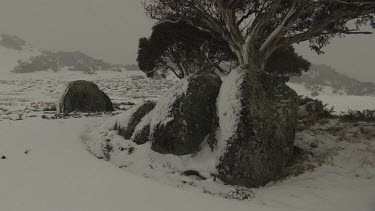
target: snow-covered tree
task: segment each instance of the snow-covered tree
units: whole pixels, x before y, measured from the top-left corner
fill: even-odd
[[[333,37],[338,37],[348,34],[369,34],[370,32],[361,31],[360,26],[367,23],[375,26],[374,16],[375,8],[375,0],[145,0],[144,5],[147,13],[151,18],[163,21],[174,21],[180,19],[188,22],[203,30],[219,35],[226,41],[237,58],[240,64],[248,65],[253,68],[259,68],[264,70],[266,62],[275,50],[281,47],[305,41],[309,41],[312,49],[320,53],[322,48],[328,44]]]

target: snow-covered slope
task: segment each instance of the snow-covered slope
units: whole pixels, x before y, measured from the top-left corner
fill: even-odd
[[[288,86],[295,90],[299,96],[300,95],[305,96],[321,100],[323,103],[328,104],[328,108],[333,107],[336,114],[341,114],[341,112],[346,112],[349,110],[358,110],[360,111],[368,109],[373,110],[375,109],[375,96],[360,96],[350,95],[344,94],[334,93],[332,87],[326,86],[322,87],[320,94],[317,96],[313,96],[311,91],[303,85],[296,83],[288,83]]]

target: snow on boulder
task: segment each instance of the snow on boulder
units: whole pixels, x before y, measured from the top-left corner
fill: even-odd
[[[130,139],[132,136],[135,129],[142,119],[144,117],[155,107],[156,103],[151,101],[146,101],[144,102],[139,104],[121,114],[117,117],[116,129],[119,131],[119,135],[123,136],[126,139]]]
[[[273,179],[276,179],[280,170],[286,165],[293,155],[293,147],[298,114],[298,97],[296,93],[284,84],[275,82],[262,72],[258,71],[250,71],[243,67],[234,70],[224,79],[217,102],[217,111],[219,122],[219,126],[217,129],[215,139],[210,141],[217,152],[217,169],[219,177],[224,181],[232,184],[250,187],[255,187],[264,185]]]
[[[65,91],[62,96],[58,104],[57,109],[57,113],[66,114],[70,113],[74,111],[85,112],[97,112],[114,111],[113,105],[110,99],[104,92],[99,89],[97,85],[91,82],[82,80],[78,80],[69,83],[66,87]]]
[[[153,113],[151,112],[144,117],[142,119],[139,123],[135,128],[134,132],[131,138],[132,141],[137,144],[140,145],[144,144],[150,140],[150,126],[151,120]]]
[[[163,95],[158,102],[153,112],[150,124],[150,136],[152,143],[152,149],[157,152],[164,154],[184,155],[193,153],[197,151],[199,146],[210,132],[212,121],[215,111],[215,102],[221,86],[221,80],[217,75],[205,73],[198,73],[190,76],[182,80]]]

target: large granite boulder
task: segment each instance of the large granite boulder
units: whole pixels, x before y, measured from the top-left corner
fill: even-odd
[[[152,142],[152,149],[157,152],[164,154],[184,155],[193,153],[197,151],[200,145],[211,130],[212,120],[215,113],[215,109],[216,99],[220,89],[221,84],[221,80],[217,75],[206,73],[199,73],[190,76],[182,80],[163,95],[158,102],[153,112],[150,124],[150,138]]]
[[[91,82],[82,80],[78,80],[69,83],[66,88],[65,91],[60,100],[57,107],[57,113],[66,114],[70,113],[74,111],[85,112],[97,112],[114,111],[113,105],[110,99],[104,92],[99,89],[97,85]]]
[[[218,175],[222,180],[231,184],[239,185],[249,187],[255,187],[264,185],[273,179],[277,179],[280,172],[290,160],[293,155],[293,149],[298,113],[298,97],[295,92],[284,84],[273,80],[261,71],[252,71],[247,67],[242,67],[233,70],[230,74],[223,82],[218,99],[217,108],[219,127],[216,132],[216,139],[210,139],[210,143],[217,152],[218,156],[217,169]]]
[[[151,101],[146,101],[142,103],[137,105],[121,114],[117,117],[116,129],[119,131],[119,135],[123,136],[126,140],[131,138],[136,127],[147,114],[155,107],[156,103]]]

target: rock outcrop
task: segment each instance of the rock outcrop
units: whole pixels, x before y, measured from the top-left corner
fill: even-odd
[[[205,73],[198,73],[190,76],[182,80],[162,97],[157,104],[154,110],[150,125],[150,136],[152,143],[152,149],[157,152],[164,154],[184,155],[194,153],[205,138],[211,131],[212,120],[215,113],[215,109],[216,99],[220,89],[221,84],[221,80],[217,75]]]
[[[57,113],[64,114],[68,114],[74,111],[83,112],[99,112],[114,111],[113,105],[110,99],[104,92],[99,89],[97,85],[92,82],[81,80],[71,82],[67,85],[66,89],[59,102],[57,108]]]
[[[119,131],[119,135],[123,136],[126,139],[130,139],[132,136],[134,131],[137,126],[146,115],[155,107],[156,103],[151,101],[147,101],[137,105],[130,109],[119,115],[118,118],[116,125],[116,129]]]
[[[249,187],[255,187],[264,185],[270,181],[277,178],[278,174],[289,161],[293,155],[293,147],[298,114],[298,97],[296,93],[284,84],[273,80],[261,71],[252,71],[243,67],[232,71],[229,76],[225,79],[221,88],[217,103],[219,126],[216,132],[216,141],[211,139],[211,143],[218,152],[218,157],[217,168],[219,176],[222,180],[231,184],[239,185]]]

